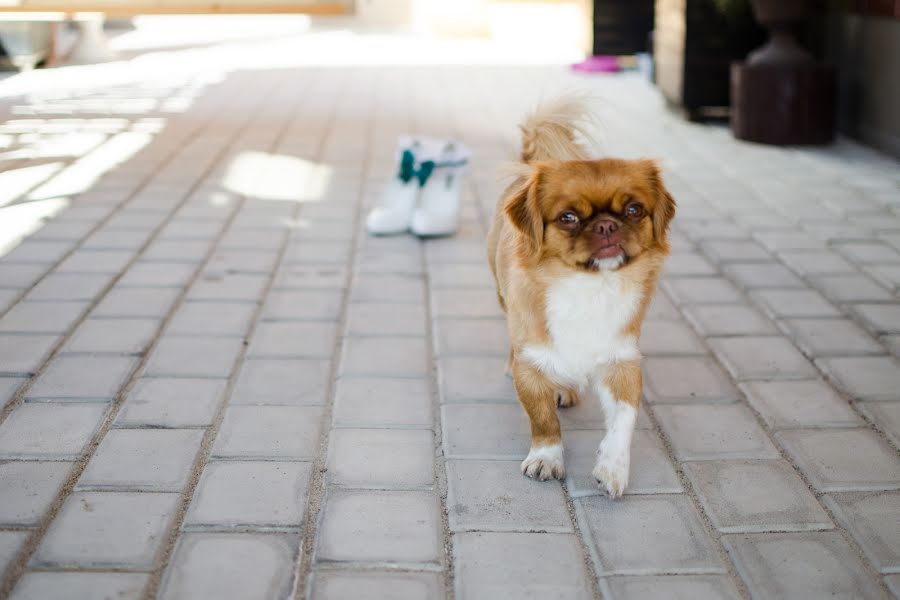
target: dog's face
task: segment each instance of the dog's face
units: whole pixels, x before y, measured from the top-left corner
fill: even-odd
[[[650,160],[626,160],[602,159],[588,161],[542,162],[530,164],[531,172],[524,184],[506,202],[505,211],[514,226],[522,233],[523,250],[533,261],[558,260],[573,269],[587,271],[611,270],[626,266],[646,254],[653,253],[664,255],[668,252],[667,231],[675,212],[675,202],[664,187],[656,164]]]

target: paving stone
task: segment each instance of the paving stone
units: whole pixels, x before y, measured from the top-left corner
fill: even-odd
[[[601,586],[605,586],[604,597],[610,597],[616,600],[669,600],[674,598],[680,600],[738,600],[740,596],[735,586],[728,577],[716,575],[664,575],[660,576],[618,576],[601,579]]]
[[[779,254],[780,258],[793,270],[803,276],[811,276],[824,274],[849,273],[854,273],[856,268],[837,254],[829,251],[788,251]]]
[[[430,285],[433,289],[446,288],[480,288],[495,289],[495,284],[492,274],[485,261],[484,265],[474,264],[436,264],[431,266],[428,272]]]
[[[230,404],[275,405],[291,405],[295,406],[312,405],[323,405],[330,378],[330,362],[325,360],[265,359],[253,359],[244,361]]]
[[[509,346],[506,322],[500,319],[466,319],[445,318],[436,320],[434,326],[435,350],[438,357],[444,357],[460,355],[487,356],[500,356],[507,357],[509,353]]]
[[[361,379],[338,379],[333,409],[333,419],[336,427],[374,427],[385,426],[430,427],[432,423],[431,396],[428,382],[423,379],[389,379],[385,378]]]
[[[10,600],[94,600],[102,598],[114,598],[118,600],[139,600],[149,575],[141,573],[77,572],[36,572],[32,571],[25,574],[13,590]]]
[[[670,277],[706,275],[716,275],[715,268],[707,260],[697,253],[691,252],[681,252],[671,255],[666,262],[663,271],[663,277]]]
[[[330,358],[335,348],[337,327],[335,323],[329,322],[261,322],[256,326],[248,351],[248,358]]]
[[[129,393],[117,416],[115,426],[122,427],[137,426],[170,428],[207,426],[211,424],[226,385],[226,380],[199,379],[141,378]]]
[[[114,286],[92,312],[92,316],[101,317],[155,317],[160,318],[166,315],[181,290],[166,288],[126,288]]]
[[[108,409],[107,404],[93,403],[84,404],[72,403],[57,404],[53,403],[26,403],[15,408],[0,426],[0,458],[39,459],[43,458],[64,460],[78,458],[93,435]]]
[[[180,496],[174,493],[77,492],[68,496],[31,560],[32,566],[76,566],[84,568],[113,567],[136,569],[151,569],[158,545],[163,541],[165,531],[176,509]]]
[[[753,337],[717,338],[709,340],[710,346],[721,362],[734,378],[740,381],[758,379],[806,379],[815,377],[817,373],[810,363],[785,338],[772,336],[751,336]]]
[[[792,230],[786,230],[782,231],[764,231],[752,234],[760,243],[771,251],[790,250],[814,250],[823,249],[825,246],[824,242],[811,236],[809,234]]]
[[[84,302],[32,302],[24,301],[16,304],[0,320],[0,332],[9,333],[64,333],[73,325],[88,305]]]
[[[506,375],[507,358],[471,357],[448,357],[440,360],[438,364],[438,376],[442,403],[482,401],[501,402],[515,402],[516,398],[514,386],[511,378]]]
[[[10,401],[19,388],[27,379],[26,377],[0,376],[0,405],[4,405]]]
[[[896,360],[890,357],[837,357],[817,359],[816,363],[834,382],[848,394],[856,399],[867,400],[900,400],[900,369]]]
[[[711,462],[689,463],[684,465],[685,471],[700,499],[702,506],[716,528],[723,532],[799,531],[833,528],[831,521],[803,482],[787,462],[780,460],[732,460]]]
[[[896,445],[900,446],[900,402],[865,402],[856,404],[857,408],[867,417]]]
[[[736,263],[725,265],[722,270],[739,286],[746,289],[779,288],[801,288],[805,286],[798,277],[780,263],[773,262],[771,263]]]
[[[70,255],[57,267],[57,271],[61,272],[84,273],[104,273],[115,274],[120,272],[134,255],[133,251],[100,250],[78,249]]]
[[[752,597],[762,599],[839,597],[865,599],[886,597],[876,582],[870,579],[864,566],[838,532],[808,532],[803,533],[744,534],[723,536],[722,541],[748,588]]]
[[[7,375],[30,375],[37,371],[52,348],[58,340],[59,336],[51,335],[0,334],[0,373]]]
[[[593,596],[577,539],[573,535],[554,533],[473,532],[455,534],[454,541],[456,597],[460,600],[488,598],[507,598],[536,599],[551,596],[560,599],[587,599]]]
[[[428,265],[452,263],[473,263],[484,264],[486,253],[484,242],[479,241],[462,241],[450,238],[430,240],[425,246]]]
[[[892,489],[900,489],[900,459],[893,450],[870,429],[842,429],[838,430],[805,430],[783,431],[776,433],[777,438],[813,486],[820,492],[858,491]]]
[[[888,588],[893,594],[896,598],[900,598],[900,575],[890,575],[882,578]]]
[[[649,320],[665,320],[676,321],[681,320],[681,315],[676,307],[663,292],[659,291],[653,295],[645,317]]]
[[[41,241],[27,238],[3,256],[5,266],[13,266],[9,263],[55,263],[74,247],[73,243],[62,241]],[[5,274],[5,268],[0,268],[0,274]]]
[[[0,569],[6,570],[6,567],[12,562],[30,534],[29,532],[21,531],[0,531]]]
[[[336,321],[340,315],[342,303],[342,292],[338,290],[295,290],[287,291],[277,290],[270,294],[262,314],[262,319],[270,321],[311,320],[327,320]]]
[[[777,319],[792,317],[838,317],[842,314],[823,297],[815,291],[809,290],[793,290],[772,289],[768,290],[756,290],[752,295],[761,303],[763,308],[772,318]]]
[[[761,314],[748,306],[739,304],[704,304],[685,308],[685,315],[697,331],[703,336],[722,336],[764,334],[777,333],[777,330],[772,323]]]
[[[714,402],[732,402],[738,399],[737,391],[728,378],[712,359],[704,357],[648,357],[643,362],[643,372],[647,399],[654,403]]]
[[[105,274],[97,275],[85,273],[61,273],[55,272],[50,274],[38,283],[26,296],[26,300],[33,301],[89,301],[94,299],[112,280],[114,276]]]
[[[724,405],[658,405],[653,409],[671,443],[676,457],[683,461],[698,460],[753,458],[778,458],[779,454],[762,428],[758,425],[751,412],[741,404]]]
[[[228,377],[234,365],[235,360],[242,345],[242,340],[235,338],[219,338],[181,337],[164,335],[155,348],[145,368],[144,374],[153,377],[200,377],[223,378]]]
[[[298,290],[307,289],[340,290],[346,287],[348,269],[340,265],[281,265],[275,278],[273,286],[275,290]]]
[[[289,265],[298,264],[348,264],[350,258],[351,244],[345,241],[299,240],[295,240],[288,243],[284,257],[284,262]]]
[[[423,304],[425,299],[424,288],[424,278],[420,275],[412,275],[400,274],[392,275],[380,274],[374,275],[360,274],[353,278],[350,298],[352,302],[381,302]]]
[[[426,332],[426,324],[427,320],[424,306],[412,304],[400,307],[392,303],[357,303],[350,306],[347,317],[346,335],[351,336],[375,336],[379,335],[402,336],[424,336]]]
[[[782,326],[804,353],[812,357],[825,356],[837,356],[883,354],[884,350],[882,346],[849,320],[841,319],[788,319],[781,322]]]
[[[199,264],[211,249],[212,245],[209,241],[197,240],[184,240],[158,239],[149,245],[140,258],[150,261],[166,261]]]
[[[0,313],[6,312],[18,299],[21,294],[20,290],[6,289],[0,289]],[[2,320],[0,320],[0,324],[2,324]]]
[[[631,462],[629,482],[625,494],[633,494],[681,493],[683,490],[677,475],[656,433],[644,430],[635,430],[631,448]],[[566,431],[563,435],[568,492],[573,498],[591,495],[601,495],[605,494],[591,474],[596,462],[599,443],[605,435],[605,431],[584,430]]]
[[[477,403],[445,405],[442,409],[442,423],[444,451],[449,456],[482,457],[516,459],[520,460],[524,458],[530,446],[530,429],[527,417],[521,406],[512,404],[489,404]]]
[[[879,266],[864,267],[864,272],[873,278],[882,285],[896,293],[900,290],[900,266],[894,265],[885,265]]]
[[[855,274],[851,275],[826,275],[813,278],[813,282],[820,290],[826,296],[831,300],[838,303],[868,301],[889,301],[893,299],[893,295],[870,278],[862,274]]]
[[[188,263],[138,261],[129,268],[117,284],[123,288],[181,288],[186,285],[194,274],[195,266]]]
[[[513,461],[451,460],[446,463],[447,471],[449,526],[451,531],[516,531],[571,532],[572,527],[562,490],[556,481],[536,481],[523,476],[519,467],[519,460]]]
[[[248,329],[256,308],[255,304],[238,302],[185,302],[175,313],[167,328],[167,333],[171,335],[182,336],[233,337],[243,337]]]
[[[322,571],[312,574],[311,592],[310,599],[315,600],[342,600],[348,598],[359,600],[378,600],[390,598],[392,600],[417,600],[439,598],[445,595],[437,573],[371,572]]]
[[[207,265],[208,269],[222,272],[252,274],[269,274],[273,269],[278,256],[277,252],[271,251],[248,251],[244,249],[220,249],[210,259]]]
[[[857,316],[872,330],[879,333],[900,333],[900,304],[895,303],[893,304],[857,304],[852,306],[851,310]]]
[[[212,456],[217,457],[313,460],[318,446],[322,409],[317,407],[272,406],[230,406],[226,410],[220,430],[212,449]]]
[[[426,376],[428,368],[425,360],[428,355],[424,338],[365,337],[367,338],[348,338],[345,342],[340,370],[340,376],[417,377]]]
[[[55,399],[111,399],[115,397],[136,364],[136,360],[131,357],[84,355],[62,355],[53,359],[28,392],[26,398]]]
[[[768,426],[774,429],[816,427],[855,427],[863,423],[846,402],[833,389],[822,380],[806,380],[804,381],[757,381],[740,384],[750,404],[761,416]]]
[[[72,463],[62,462],[20,462],[0,462],[0,525],[25,526],[37,525],[65,481],[72,467]]]
[[[657,573],[715,573],[724,571],[711,540],[704,530],[696,510],[685,495],[655,495],[651,496],[627,496],[613,501],[606,497],[594,496],[576,500],[576,512],[579,522],[585,531],[586,541],[592,553],[598,575],[620,574],[643,575]]]
[[[486,289],[435,289],[431,291],[432,307],[432,315],[438,318],[449,317],[484,318],[503,318],[503,313],[498,303],[496,291]]]
[[[428,486],[433,483],[434,475],[433,459],[434,453],[432,432],[427,430],[349,429],[335,429],[330,435],[327,467],[331,483],[356,487],[381,486]]]
[[[847,243],[836,246],[837,251],[850,260],[860,263],[896,263],[900,262],[900,254],[896,250],[885,244],[876,242],[874,243]]]
[[[753,262],[770,260],[770,254],[756,243],[751,241],[715,240],[713,241],[707,241],[701,244],[701,248],[706,255],[714,261],[718,263],[727,262]]]
[[[118,318],[114,319],[90,318],[80,324],[73,336],[60,351],[64,353],[91,353],[128,354],[132,355],[141,354],[152,340],[161,324],[159,320],[148,318]]]
[[[672,300],[679,305],[686,305],[716,303],[738,303],[743,301],[739,291],[725,279],[720,277],[680,277],[663,280],[662,287]]]
[[[24,289],[32,286],[36,282],[46,273],[48,269],[47,265],[41,264],[5,264],[0,264],[0,280],[2,287],[14,289]]]
[[[191,467],[203,437],[203,430],[155,429],[115,429],[108,432],[77,483],[77,489],[122,489],[148,491],[164,491],[181,492],[188,483]]]
[[[698,355],[705,354],[706,350],[701,341],[687,325],[678,322],[660,321],[647,321],[643,324],[639,345],[642,352],[647,355],[666,355],[679,354]]]
[[[239,598],[249,600],[264,600],[289,596],[297,552],[296,541],[290,535],[263,533],[184,533],[180,539],[161,587],[160,596],[161,600],[188,600],[198,598]],[[228,569],[221,568],[227,564]]]
[[[302,524],[311,469],[310,463],[292,462],[248,462],[234,461],[222,462],[214,461],[206,464],[185,519],[185,527],[205,526],[230,529],[240,527],[296,527]]]
[[[441,523],[437,501],[431,491],[380,491],[332,489],[326,497],[315,553],[316,563],[347,562],[434,563],[440,558],[440,533]]]
[[[842,526],[850,532],[869,560],[880,571],[886,573],[896,573],[900,567],[900,521],[896,517],[900,508],[900,492],[872,492],[864,493],[833,494],[824,497],[824,501],[834,514]]]
[[[233,273],[208,270],[201,274],[199,278],[193,283],[186,297],[188,301],[219,301],[228,300],[235,301],[256,302],[260,300],[268,283],[269,279],[267,275]]]

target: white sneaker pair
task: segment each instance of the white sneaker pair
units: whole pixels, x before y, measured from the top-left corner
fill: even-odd
[[[468,149],[460,143],[449,140],[417,137],[401,137],[398,146],[398,169],[396,174],[384,187],[378,205],[369,212],[366,222],[367,230],[373,235],[385,235],[402,233],[408,231],[423,237],[440,236],[453,234],[458,229],[463,176],[469,155]]]

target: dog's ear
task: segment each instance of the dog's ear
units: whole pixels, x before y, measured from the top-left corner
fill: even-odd
[[[506,201],[504,208],[504,212],[514,226],[522,235],[524,249],[530,256],[536,256],[540,251],[542,245],[544,229],[543,217],[539,202],[539,191],[541,175],[539,167],[535,167],[532,171]]]
[[[655,194],[655,204],[651,216],[656,241],[664,247],[668,248],[667,234],[671,220],[675,217],[676,207],[676,202],[663,183],[660,171],[655,161],[644,159],[644,164],[649,182]]]

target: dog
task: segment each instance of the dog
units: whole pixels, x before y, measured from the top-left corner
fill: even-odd
[[[638,344],[641,327],[669,248],[667,233],[677,205],[664,185],[658,165],[652,160],[592,159],[578,136],[589,138],[590,117],[585,100],[568,97],[541,106],[520,125],[522,140],[521,161],[512,166],[517,177],[498,200],[487,243],[489,261],[496,283],[499,303],[506,315],[511,347],[509,366],[517,396],[531,423],[531,448],[520,467],[524,475],[539,480],[566,477],[557,407],[569,407],[582,399],[600,402],[608,430],[599,447],[593,476],[613,499],[622,495],[629,481],[631,440],[641,399],[642,377]]]

